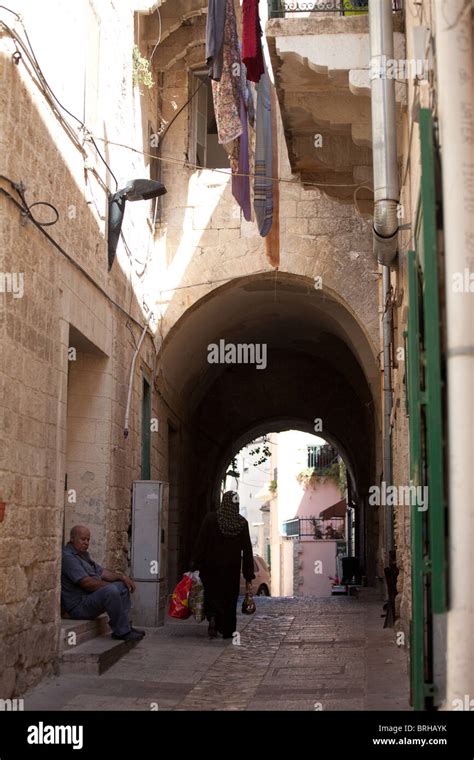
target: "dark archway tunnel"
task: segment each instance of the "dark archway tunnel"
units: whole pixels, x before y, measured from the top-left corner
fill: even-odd
[[[167,337],[160,352],[161,379],[186,402],[183,411],[186,426],[181,453],[180,528],[181,538],[178,565],[180,570],[186,569],[198,527],[205,512],[216,507],[223,468],[243,445],[262,433],[292,428],[314,433],[314,419],[322,420],[320,435],[335,445],[345,459],[351,476],[352,496],[356,505],[357,549],[369,582],[374,578],[378,533],[377,514],[367,510],[368,487],[375,482],[380,453],[377,449],[379,434],[379,372],[377,361],[363,328],[335,294],[315,290],[311,279],[277,272],[235,280],[212,292],[187,312]],[[253,364],[208,363],[209,346],[220,341],[235,344],[265,344],[267,353],[267,367],[259,369]]]

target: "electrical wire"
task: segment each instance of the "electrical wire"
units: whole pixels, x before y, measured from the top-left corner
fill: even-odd
[[[2,5],[0,7],[15,15],[22,27],[25,36],[26,42],[12,29],[1,19],[0,24],[4,27],[12,39],[16,47],[20,58],[22,57],[19,48],[27,58],[35,73],[40,87],[50,105],[60,119],[63,126],[73,141],[80,150],[84,157],[87,157],[83,147],[69,123],[64,118],[61,113],[54,105],[55,102],[59,108],[67,114],[78,123],[83,131],[85,140],[90,140],[96,151],[98,156],[109,172],[115,183],[117,190],[118,186],[117,178],[98,147],[94,137],[83,121],[66,108],[57,97],[45,77],[37,58],[26,28],[20,16],[10,9]]]
[[[83,121],[77,117],[60,102],[47,81],[40,66],[26,28],[19,14],[2,5],[0,7],[16,16],[22,27],[28,44],[29,50],[19,36],[4,21],[0,22],[7,30],[13,41],[21,59],[20,46],[38,78],[38,83],[46,99],[68,134],[85,159],[87,154],[74,131],[55,106],[55,102],[66,113],[79,124],[84,134],[84,139],[91,142],[95,149],[97,154],[113,179],[117,190],[118,184],[116,176],[105,159],[94,137]],[[104,190],[108,193],[108,186],[102,179],[95,169],[87,169],[94,174]],[[50,205],[56,213],[56,221],[48,223],[42,223],[42,226],[48,226],[56,223],[59,217],[59,212],[50,204],[43,203],[39,205]],[[132,254],[122,233],[122,241],[131,260]],[[23,199],[24,205],[28,206],[25,199]]]
[[[34,221],[37,226],[42,227],[53,226],[59,219],[59,213],[56,207],[51,203],[42,201],[38,201],[31,204],[28,204],[24,195],[26,188],[22,183],[13,183],[9,178],[2,174],[0,174],[0,178],[10,183],[12,188],[16,191],[20,198],[26,211],[25,213]],[[36,206],[46,206],[53,210],[56,218],[52,221],[46,222],[41,222],[32,216],[31,209]]]
[[[17,20],[21,20],[21,16],[17,13],[9,8],[3,5],[0,5],[0,9],[6,10],[8,12],[15,16]]]
[[[23,51],[35,73],[41,90],[53,111],[70,137],[85,159],[87,158],[87,154],[77,136],[55,105],[55,103],[81,127],[86,141],[90,141],[94,147],[98,156],[115,182],[116,189],[118,189],[118,182],[116,176],[107,162],[98,146],[95,138],[83,121],[66,108],[57,97],[45,77],[37,58],[26,28],[20,15],[3,5],[0,7],[13,14],[20,23],[22,27],[29,49],[19,35],[4,22],[0,22],[8,32],[16,47],[20,60],[21,56],[19,48]],[[161,143],[165,135],[176,119],[193,98],[204,83],[202,81],[188,100],[179,110],[168,125],[161,139]],[[107,186],[95,169],[90,169],[105,191],[109,192]],[[122,233],[121,237],[130,260],[132,259],[132,253]],[[135,259],[143,268],[141,274],[135,273],[140,277],[144,276],[148,263],[149,257],[145,264]],[[56,222],[59,217],[57,210],[53,208],[57,215]],[[25,206],[29,205],[24,200]],[[43,225],[48,226],[52,222]]]
[[[200,282],[182,286],[178,286],[164,289],[160,288],[158,292],[163,293],[182,290],[194,287],[199,287],[205,285],[215,284],[219,283],[228,282],[237,278],[233,277],[229,277]],[[273,270],[259,270],[253,273],[256,274],[268,274]]]
[[[106,167],[118,188],[118,182],[116,177],[97,145],[97,140],[101,141],[108,145],[124,148],[153,160],[157,160],[166,163],[183,164],[182,159],[157,156],[130,146],[93,135],[82,120],[77,117],[61,103],[49,85],[38,62],[26,29],[19,15],[4,6],[0,6],[15,15],[21,24],[29,47],[29,51],[21,38],[4,22],[0,22],[5,27],[15,43],[21,47],[34,69],[44,93],[54,100],[60,108],[78,123],[84,132],[85,139],[92,143],[99,157]],[[303,182],[305,187],[353,187],[357,189],[364,185],[359,183],[331,183]],[[194,97],[204,83],[202,81],[191,96],[176,113],[161,137],[161,144],[171,126],[185,108]],[[196,170],[205,169],[229,176],[229,170],[205,167],[186,161],[186,166]],[[265,175],[258,177],[261,179],[266,179],[274,182],[301,185],[300,181]],[[255,178],[256,174],[234,172],[232,176]],[[63,118],[63,121],[74,140],[75,136],[69,124]],[[83,148],[79,145],[84,153]]]
[[[128,311],[114,300],[109,295],[79,263],[75,261],[73,257],[65,251],[57,241],[42,228],[47,226],[51,223],[42,223],[37,221],[29,211],[29,206],[22,201],[21,203],[10,193],[0,186],[0,193],[9,198],[24,216],[31,220],[32,222],[61,254],[93,284],[107,299],[112,304],[143,330],[143,325],[140,321],[134,318],[130,313],[130,306]],[[212,280],[161,290],[158,292],[168,292],[206,285],[213,285],[231,281],[236,278],[230,277]],[[4,175],[0,175],[0,178],[8,182],[15,191],[21,196],[17,189],[22,187],[21,183],[17,183]],[[259,270],[254,274],[265,274],[271,270]],[[150,331],[149,335],[153,338]]]
[[[130,314],[105,291],[96,281],[71,255],[67,253],[57,241],[44,229],[45,225],[37,221],[30,212],[28,206],[24,204],[23,200],[20,202],[10,193],[0,186],[0,193],[6,196],[19,209],[23,216],[26,216],[34,225],[50,242],[75,268],[79,270],[94,287],[113,305],[143,330],[144,325]],[[17,193],[21,200],[21,195],[18,189],[22,183],[15,183],[9,178],[1,174],[1,178],[8,182]]]
[[[276,183],[284,183],[294,185],[308,187],[335,187],[356,188],[363,187],[366,180],[362,183],[325,183],[306,181],[288,179],[265,175],[258,175],[259,179],[266,179]],[[126,144],[95,136],[95,139],[116,147],[121,147],[148,158],[166,163],[183,165],[183,159],[171,157],[160,157],[138,149]],[[188,168],[199,170],[206,170],[231,176],[254,178],[258,176],[254,173],[247,173],[233,172],[230,175],[230,169],[216,168],[197,165],[185,159],[184,165]],[[189,102],[188,100],[175,116],[175,119],[183,109]],[[198,87],[191,97],[192,99],[199,88]],[[163,136],[167,133],[168,127]],[[169,126],[171,126],[173,119]]]
[[[158,5],[156,9],[158,15],[159,23],[159,30],[158,39],[150,57],[149,62],[151,64],[154,54],[157,48],[161,41],[162,29],[161,15],[160,12]]]
[[[201,80],[200,84],[188,99],[175,114],[167,126],[163,133],[159,142],[159,146],[161,146],[167,133],[174,122],[182,112],[186,108],[197,93],[204,84],[204,81]],[[155,158],[155,160],[163,160],[162,158],[157,156],[153,156],[150,154],[143,153],[143,155]],[[124,145],[120,145],[120,147],[131,147]],[[179,163],[182,163],[182,160],[178,160]],[[131,148],[129,149],[136,150]]]
[[[356,211],[359,216],[362,220],[368,224],[372,225],[372,223],[365,219],[361,211],[357,199],[357,195],[360,189],[366,189],[373,193],[373,188],[366,184],[360,184],[354,191],[353,196],[353,200]]]
[[[107,169],[114,180],[117,190],[118,188],[118,182],[116,176],[103,156],[96,143],[95,140],[83,121],[77,117],[61,103],[45,78],[35,54],[25,26],[22,21],[20,21],[27,41],[41,77],[45,86],[61,109],[64,111],[80,125],[86,136],[90,139],[96,150],[99,157]]]

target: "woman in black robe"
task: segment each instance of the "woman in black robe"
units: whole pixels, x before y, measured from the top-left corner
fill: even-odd
[[[225,638],[231,638],[236,629],[236,607],[239,594],[241,569],[250,591],[251,581],[255,578],[253,554],[247,520],[239,514],[239,498],[237,492],[229,491],[224,494],[219,511],[206,514],[195,547],[192,568],[199,571],[204,587],[204,597],[205,613],[209,623],[209,637],[215,637],[219,631]]]

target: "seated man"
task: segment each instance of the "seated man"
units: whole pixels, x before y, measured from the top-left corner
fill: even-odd
[[[69,543],[63,548],[62,557],[61,588],[61,607],[74,619],[95,619],[102,613],[107,612],[112,630],[112,638],[130,641],[140,641],[146,633],[129,626],[130,596],[136,589],[134,582],[125,574],[112,572],[103,568],[92,560],[88,552],[91,531],[85,526],[76,524],[71,530]]]

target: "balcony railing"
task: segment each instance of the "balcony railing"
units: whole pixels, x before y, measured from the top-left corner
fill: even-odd
[[[307,518],[296,518],[283,522],[283,528],[285,535],[289,538],[307,538],[329,540],[333,540],[337,539],[342,540],[345,538],[345,519],[342,517],[336,517],[328,519],[311,517]]]
[[[368,0],[268,0],[268,18],[284,18],[285,14],[304,13],[320,13],[337,14],[341,16],[350,16],[368,13]],[[395,11],[401,10],[402,4],[402,0],[392,0],[392,9]]]
[[[338,451],[328,444],[320,446],[307,446],[307,464],[308,468],[314,468],[314,471],[318,474],[322,474],[323,471],[338,461]]]

